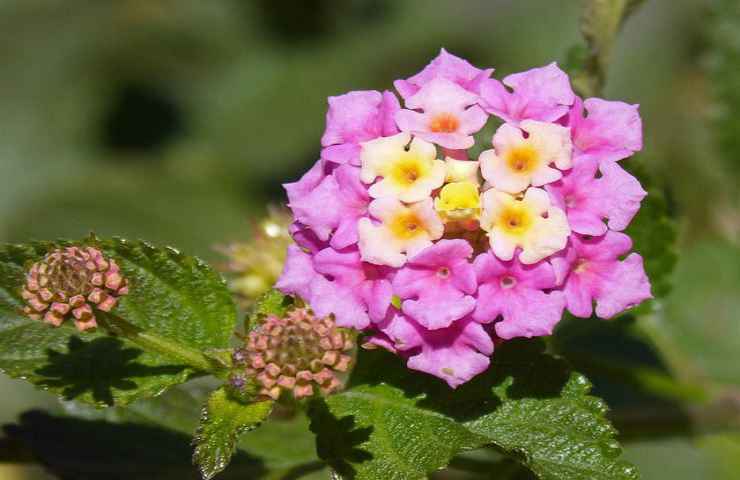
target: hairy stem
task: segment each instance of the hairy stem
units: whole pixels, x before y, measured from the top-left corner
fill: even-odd
[[[140,328],[113,314],[107,313],[103,315],[99,315],[101,326],[115,336],[125,338],[145,350],[155,352],[189,366],[198,371],[218,375],[222,369],[220,362],[209,357],[196,349],[160,336]]]

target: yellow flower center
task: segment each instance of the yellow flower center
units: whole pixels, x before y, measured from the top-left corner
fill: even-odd
[[[530,211],[522,206],[514,205],[510,206],[502,212],[498,222],[498,226],[508,233],[515,235],[520,235],[527,231],[532,226],[534,219]]]
[[[406,186],[411,186],[418,180],[425,177],[429,174],[430,167],[428,163],[423,161],[417,156],[408,152],[403,154],[390,166],[388,175],[394,183]]]
[[[408,240],[424,233],[425,230],[423,221],[414,213],[410,211],[405,211],[395,216],[390,223],[389,227],[394,236],[401,239]]]
[[[459,127],[459,120],[455,116],[448,113],[441,113],[433,118],[430,123],[429,127],[432,132],[439,133],[452,133],[457,131]]]
[[[537,168],[540,162],[538,153],[531,145],[523,145],[512,149],[506,153],[506,162],[509,168],[514,172],[523,174],[532,172]]]

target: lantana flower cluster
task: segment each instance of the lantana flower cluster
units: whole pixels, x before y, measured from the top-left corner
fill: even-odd
[[[610,318],[652,296],[640,254],[630,252],[633,243],[623,231],[637,212],[646,193],[638,181],[618,164],[642,148],[642,127],[637,105],[594,98],[582,99],[574,94],[567,75],[554,63],[495,80],[492,69],[480,69],[444,50],[417,75],[393,83],[402,100],[390,91],[355,91],[330,98],[320,160],[299,180],[285,185],[294,220],[290,230],[296,244],[289,247],[286,264],[276,287],[304,299],[319,317],[334,316],[337,325],[367,331],[366,346],[384,347],[406,359],[408,367],[440,377],[454,388],[487,369],[496,343],[514,338],[550,335],[566,309],[575,316]],[[488,123],[499,125],[491,139],[474,137]],[[484,151],[476,158],[470,154],[476,142],[484,142]]]

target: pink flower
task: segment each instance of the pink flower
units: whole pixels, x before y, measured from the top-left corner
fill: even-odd
[[[551,260],[559,284],[563,285],[568,310],[575,316],[586,318],[592,314],[594,301],[596,301],[596,316],[607,319],[647,299],[652,298],[650,284],[644,270],[642,256],[633,252],[620,262],[619,258],[627,253],[632,247],[632,240],[623,233],[608,231],[604,236],[591,238],[575,235],[571,236],[569,245],[565,251]]]
[[[555,276],[552,266],[544,261],[531,265],[524,265],[515,260],[501,261],[489,252],[478,256],[474,263],[479,285],[478,300],[473,319],[482,323],[490,323],[501,317],[494,325],[497,336],[507,340],[516,337],[528,337],[550,335],[554,327],[561,318],[565,303],[564,295],[559,291],[543,292],[556,287]]]
[[[446,381],[450,387],[456,388],[487,369],[490,363],[489,356],[493,353],[494,345],[490,336],[481,325],[466,317],[453,323],[450,327],[436,330],[428,330],[410,318],[393,309],[385,321],[377,327],[381,331],[369,339],[368,344],[380,346],[407,358],[407,367],[416,370],[428,373]]]
[[[286,294],[291,294],[303,298],[310,303],[312,297],[311,288],[312,284],[316,281],[320,281],[323,277],[316,272],[313,266],[313,259],[311,254],[307,253],[297,245],[290,245],[287,250],[286,259],[282,273],[275,285],[276,288]]]
[[[315,314],[320,317],[327,317],[333,314],[338,326],[364,329],[369,325],[370,321],[366,307],[348,288],[336,281],[331,281],[318,272],[314,264],[314,258],[294,244],[289,247],[283,272],[275,285],[276,288],[286,294],[296,295],[308,302]]]
[[[366,215],[369,199],[367,188],[359,179],[359,168],[348,165],[342,165],[332,170],[331,174],[321,176],[313,169],[297,182],[285,186],[288,191],[289,205],[293,212],[296,220],[313,231],[319,240],[327,241],[332,233],[331,245],[337,248],[343,248],[358,242],[357,225],[358,219]],[[319,160],[317,164],[323,164],[323,160]]]
[[[449,327],[452,323],[469,314],[475,307],[475,299],[471,295],[475,294],[477,286],[475,272],[469,260],[473,250],[469,243],[463,240],[441,240],[435,244],[425,249],[410,259],[394,278],[393,287],[395,293],[404,301],[402,305],[403,313],[413,318],[421,325],[430,330]]]
[[[617,163],[609,162],[602,164],[600,178],[596,178],[598,163],[596,159],[584,157],[577,162],[573,169],[566,173],[560,181],[546,185],[545,188],[555,204],[566,212],[569,225],[573,231],[585,235],[603,235],[608,230],[604,219],[608,219],[608,226],[610,230],[620,231],[625,229],[639,209],[641,200],[647,195],[636,178],[624,171]]]
[[[321,241],[310,228],[298,222],[293,222],[288,229],[289,233],[297,245],[307,252],[313,254],[327,247],[329,242]]]
[[[494,69],[478,69],[465,60],[449,53],[442,47],[438,56],[419,73],[405,80],[396,80],[393,84],[403,99],[407,99],[415,94],[426,84],[436,78],[443,78],[453,82],[473,93],[478,93],[482,81],[489,78]]]
[[[487,79],[481,86],[480,93],[482,100],[481,106],[488,112],[497,116],[507,122],[514,123],[527,119],[548,122],[554,122],[567,113],[575,98],[567,74],[557,67],[556,62],[549,65],[510,75],[504,78],[502,83],[495,79]],[[512,91],[506,90],[508,86]]]
[[[383,136],[389,136],[398,132],[394,120],[395,113],[400,107],[397,98],[389,90],[382,93],[375,91],[354,91],[343,95],[329,97],[329,108],[326,119],[327,126],[321,140],[322,148],[321,157],[333,163],[359,165],[359,143]]]
[[[338,251],[331,248],[327,248],[318,253],[314,258],[315,269],[322,274],[333,279],[334,284],[340,289],[335,295],[346,295],[354,299],[366,309],[371,320],[376,322],[384,319],[391,302],[393,293],[390,279],[393,272],[390,268],[362,262],[359,251],[355,249]]]
[[[597,98],[591,98],[584,101],[577,97],[569,115],[567,124],[571,127],[574,147],[574,159],[591,158],[597,159],[601,163],[623,159],[642,149],[642,125],[640,116],[638,111],[639,105],[632,105],[618,101],[608,101]],[[588,115],[584,117],[584,106]]]
[[[474,142],[472,134],[480,130],[486,124],[487,116],[479,106],[475,105],[479,97],[452,81],[442,77],[437,77],[424,84],[418,92],[405,100],[406,107],[412,110],[404,109],[396,112],[395,119],[401,131],[409,132],[423,139],[449,149],[465,149],[471,147]]]

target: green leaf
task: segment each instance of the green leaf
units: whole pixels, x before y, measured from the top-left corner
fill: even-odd
[[[280,317],[284,316],[287,311],[290,307],[292,302],[290,297],[283,294],[279,291],[275,289],[271,289],[259,297],[250,311],[246,326],[248,330],[254,327],[264,318],[270,315],[274,315]]]
[[[310,432],[308,419],[302,414],[277,408],[271,418],[258,429],[242,436],[238,441],[238,449],[251,457],[259,459],[265,470],[265,478],[283,478],[283,475],[313,472],[321,470],[323,466],[316,455],[315,438]],[[191,436],[197,429],[201,405],[205,402],[213,387],[209,379],[202,379],[171,388],[159,397],[140,400],[124,408],[93,409],[84,404],[73,402],[65,402],[64,406],[67,414],[89,420],[104,420],[115,423],[132,423],[143,425],[162,427]],[[226,472],[231,472],[233,463]]]
[[[274,401],[263,401],[247,404],[233,398],[223,386],[214,392],[209,398],[202,412],[201,423],[194,440],[195,450],[193,458],[194,463],[198,466],[204,479],[209,479],[225,469],[237,449],[237,439],[241,434],[254,429],[271,413]]]
[[[588,395],[590,384],[582,375],[570,371],[562,360],[546,355],[541,340],[507,342],[499,348],[488,371],[454,391],[441,381],[401,367],[397,358],[381,351],[362,352],[348,390],[313,403],[311,408],[312,428],[318,436],[318,454],[345,477],[361,479],[417,479],[445,466],[455,454],[465,450],[491,444],[517,459],[543,479],[637,479],[635,468],[619,459],[620,448],[615,439],[616,432],[605,418],[606,406],[601,400]]]
[[[58,329],[28,318],[21,311],[23,304],[20,294],[26,268],[50,250],[66,242],[0,246],[0,370],[13,377],[22,378],[64,397],[100,405],[124,405],[138,399],[157,395],[170,386],[183,382],[193,374],[192,369],[162,354],[143,350],[126,339],[105,336],[102,331],[80,333],[67,322]],[[179,344],[198,350],[226,347],[236,319],[235,307],[222,279],[201,261],[167,248],[156,248],[143,242],[89,239],[82,242],[95,244],[116,260],[130,284],[130,293],[122,298],[114,312],[135,326]]]

